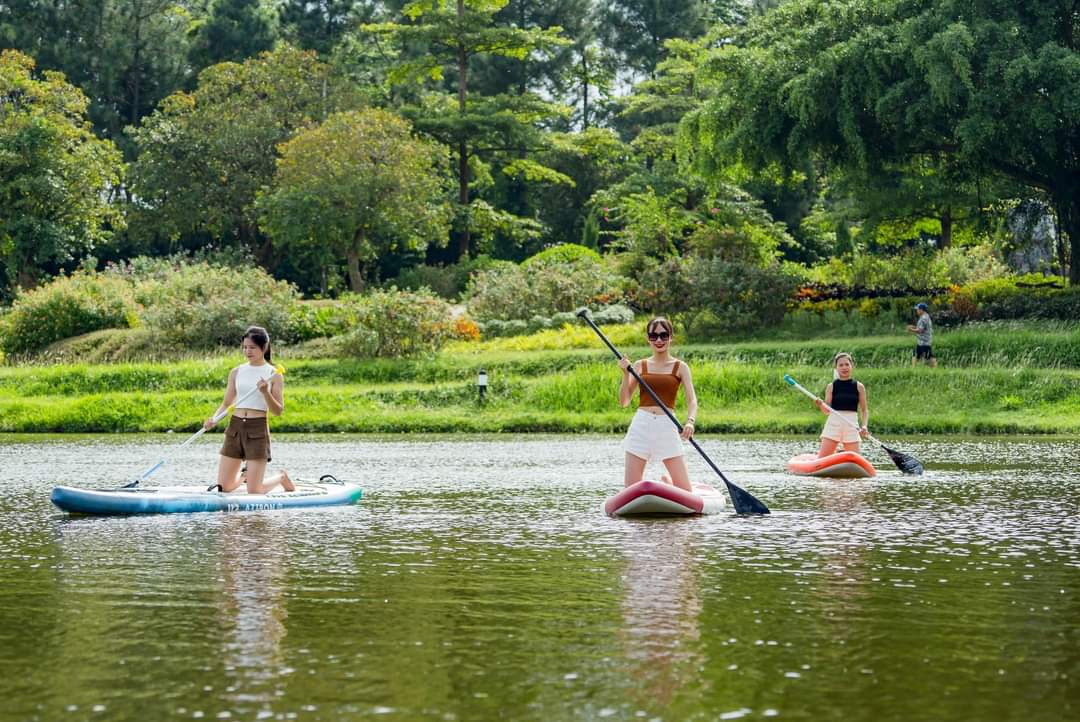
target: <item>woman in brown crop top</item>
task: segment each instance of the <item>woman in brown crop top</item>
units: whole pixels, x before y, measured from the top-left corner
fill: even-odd
[[[652,355],[633,364],[635,370],[669,409],[674,410],[679,387],[684,389],[688,415],[681,435],[652,397],[644,390],[639,390],[639,405],[623,443],[625,455],[624,484],[629,486],[643,479],[645,467],[650,459],[659,459],[668,471],[661,479],[688,491],[692,490],[685,461],[683,443],[694,434],[697,401],[689,366],[670,355],[670,344],[673,338],[673,325],[666,319],[658,316],[646,325],[646,336],[652,351]],[[623,374],[619,390],[619,401],[622,406],[629,405],[639,384],[628,370],[632,362],[623,356],[619,361]]]

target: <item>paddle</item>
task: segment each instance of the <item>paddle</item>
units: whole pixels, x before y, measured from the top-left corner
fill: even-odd
[[[922,463],[912,456],[894,450],[888,447],[868,433],[867,438],[880,446],[886,453],[897,467],[905,474],[922,475],[924,470]],[[790,375],[785,374],[784,379],[788,384],[816,401],[820,400],[816,395],[802,386]],[[858,424],[839,414],[839,418],[859,431]],[[831,413],[835,413],[833,409],[822,401],[822,405]]]
[[[212,417],[215,424],[235,409],[237,405],[246,400],[259,390],[257,386],[250,390],[226,408]],[[143,481],[150,477],[154,472],[166,463],[167,459],[163,458],[144,472],[145,473],[120,488],[135,488]],[[190,444],[203,435],[207,430],[204,426],[178,446],[173,453],[177,452]],[[272,380],[275,375],[284,375],[285,371],[283,366],[278,365],[274,367],[275,371],[268,380]]]
[[[768,507],[748,492],[729,481],[723,473],[691,436],[689,442],[708,464],[720,477],[724,481],[737,514],[770,514]],[[630,364],[627,368],[640,385],[651,397],[681,433],[683,426],[674,415],[663,403],[652,389]],[[587,309],[581,309],[576,314],[588,324],[615,355],[620,360],[623,356],[589,317]]]

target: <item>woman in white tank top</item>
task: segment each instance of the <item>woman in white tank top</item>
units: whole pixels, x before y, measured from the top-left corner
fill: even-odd
[[[248,362],[233,369],[230,373],[224,399],[214,416],[222,412],[240,398],[240,404],[234,410],[225,434],[225,440],[220,453],[217,486],[222,492],[229,492],[246,483],[248,493],[265,494],[280,485],[288,491],[294,491],[295,487],[285,471],[264,481],[267,464],[271,460],[269,431],[267,421],[268,413],[279,417],[284,409],[282,376],[276,373],[271,362],[271,349],[269,336],[265,329],[254,326],[249,328],[242,338],[242,351]],[[215,424],[212,416],[204,422],[204,427],[210,430]]]

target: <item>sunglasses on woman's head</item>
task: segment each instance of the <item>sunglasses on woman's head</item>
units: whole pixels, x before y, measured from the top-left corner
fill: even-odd
[[[648,332],[647,336],[650,341],[658,341],[656,340],[665,341],[670,338],[670,333],[666,331],[661,331],[659,332]]]

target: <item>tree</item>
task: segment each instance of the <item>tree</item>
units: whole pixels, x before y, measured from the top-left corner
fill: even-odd
[[[446,150],[434,143],[413,138],[408,122],[386,111],[374,109],[333,114],[322,125],[301,132],[282,146],[273,186],[258,199],[264,225],[276,243],[323,260],[346,261],[350,288],[358,293],[365,286],[366,266],[381,256],[403,249],[422,251],[430,242],[445,242],[449,217],[443,178]]]
[[[225,61],[240,62],[272,48],[277,36],[276,20],[270,10],[264,6],[260,0],[214,0],[208,17],[196,27],[190,55],[193,64],[200,69]]]
[[[155,107],[160,100],[185,84],[192,74],[187,60],[189,28],[201,9],[202,0],[89,0],[60,3],[47,0],[18,0],[0,5],[0,33],[12,46],[34,57],[39,68],[62,71],[71,83],[81,88],[90,100],[89,116],[97,132],[118,144],[130,159],[133,149],[123,133],[125,126],[136,124]]]
[[[24,288],[35,285],[44,264],[68,261],[110,237],[110,229],[122,226],[122,218],[106,199],[111,189],[120,182],[122,167],[121,155],[110,141],[96,138],[86,118],[88,99],[57,72],[46,72],[42,79],[34,79],[34,60],[14,50],[0,52],[0,259],[9,280]]]
[[[292,44],[302,48],[315,50],[322,56],[329,54],[350,28],[359,22],[371,22],[377,6],[382,4],[372,0],[284,0],[279,7],[279,18],[283,37]]]
[[[701,0],[612,0],[600,4],[598,25],[608,47],[622,60],[625,67],[635,74],[653,77],[658,65],[666,56],[665,41],[678,38],[696,38],[704,32],[707,9]]]
[[[738,158],[758,169],[774,162],[790,167],[813,156],[834,168],[858,168],[872,175],[888,164],[905,164],[924,157],[942,156],[984,174],[1004,176],[1050,197],[1071,247],[1070,281],[1080,283],[1080,103],[1080,15],[1073,0],[1035,0],[1017,5],[990,0],[942,0],[935,3],[792,0],[749,23],[734,48],[716,53],[708,68],[718,92],[704,107],[685,118],[695,162],[706,175]]]
[[[213,240],[236,244],[259,252],[260,261],[269,268],[275,264],[272,248],[259,232],[255,200],[258,190],[272,181],[278,146],[299,130],[313,124],[335,110],[352,106],[352,97],[334,84],[326,65],[318,61],[312,53],[282,45],[272,52],[240,64],[223,62],[200,73],[198,86],[192,93],[178,92],[171,96],[133,133],[140,154],[132,169],[132,188],[137,199],[132,208],[132,224],[146,238],[161,236],[172,240],[204,234]]]
[[[512,157],[503,167],[504,176],[521,175],[532,181],[569,182],[561,175],[520,155],[536,140],[536,123],[554,113],[552,106],[531,93],[485,97],[470,96],[470,72],[472,59],[482,55],[493,55],[523,60],[532,53],[545,53],[565,43],[557,28],[525,29],[496,26],[493,16],[506,5],[508,0],[416,0],[403,9],[410,23],[386,23],[364,26],[368,32],[389,36],[409,47],[419,49],[419,53],[403,60],[393,79],[399,81],[425,79],[442,80],[449,68],[456,94],[456,107],[451,107],[445,96],[425,99],[424,103],[404,112],[412,118],[417,128],[451,147],[455,153],[457,185],[457,257],[467,257],[471,250],[471,229],[475,215],[485,215],[484,206],[473,205],[470,190],[474,169],[472,164],[483,156],[501,153]]]

